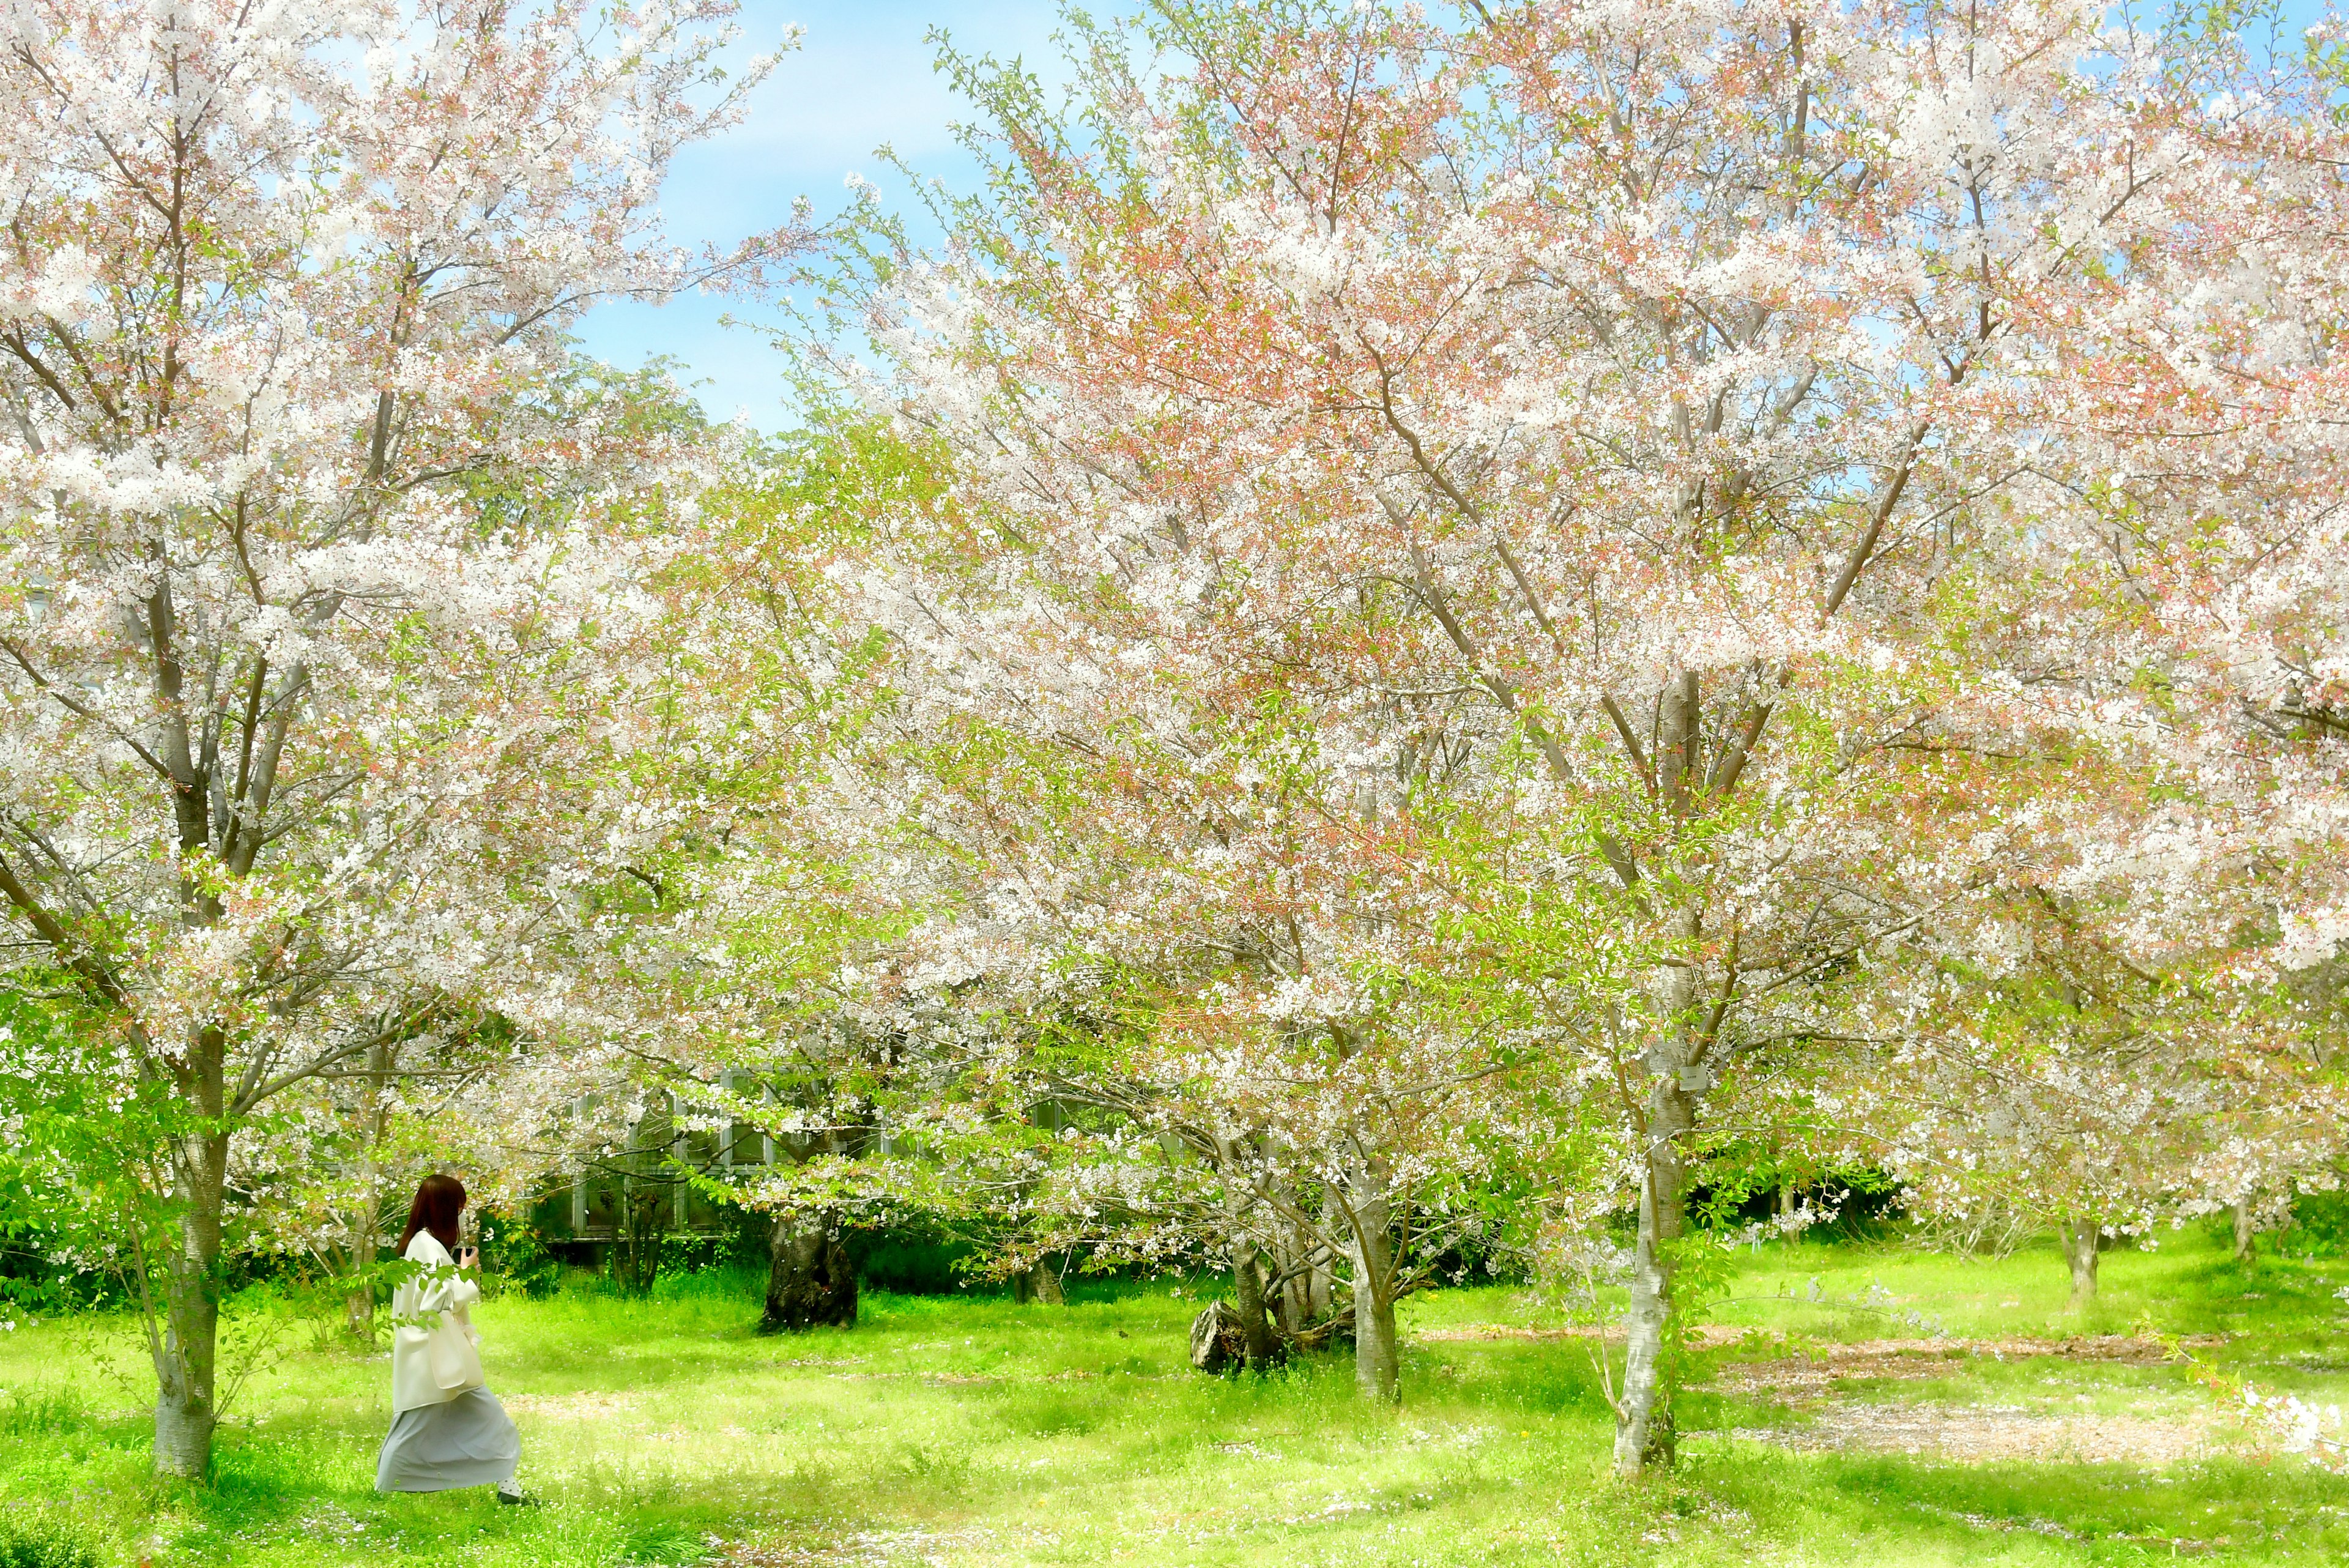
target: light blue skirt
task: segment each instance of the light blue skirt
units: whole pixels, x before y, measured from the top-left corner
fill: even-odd
[[[513,1477],[521,1449],[518,1431],[497,1400],[485,1387],[474,1387],[444,1403],[398,1412],[378,1458],[378,1491],[422,1492],[502,1483]]]

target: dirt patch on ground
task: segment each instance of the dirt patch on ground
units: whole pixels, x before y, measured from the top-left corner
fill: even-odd
[[[2236,1446],[2216,1429],[2212,1419],[2139,1410],[2120,1414],[2053,1414],[2015,1407],[1891,1402],[1850,1397],[1844,1391],[1849,1381],[1924,1381],[1948,1376],[1973,1360],[2047,1358],[2108,1366],[2155,1366],[2170,1359],[2171,1348],[2160,1341],[2121,1335],[2051,1339],[2014,1337],[1992,1340],[1883,1340],[1812,1347],[1806,1355],[1729,1363],[1720,1367],[1711,1386],[1763,1401],[1809,1420],[1784,1428],[1740,1428],[1734,1435],[1801,1451],[1867,1451],[1931,1455],[1961,1462],[2119,1463],[2163,1467],[2234,1451]],[[2189,1342],[2196,1348],[2224,1342],[2214,1337]]]
[[[2047,1417],[2009,1407],[1955,1407],[1927,1404],[1899,1405],[1835,1401],[1817,1410],[1811,1426],[1734,1429],[1733,1437],[1802,1452],[1885,1452],[1935,1456],[1962,1462],[2116,1463],[2162,1467],[2237,1451],[2235,1444],[2203,1422],[2141,1415]]]
[[[2170,1359],[2169,1346],[2159,1341],[2119,1335],[2075,1337],[2063,1340],[2020,1337],[1992,1340],[1878,1340],[1805,1347],[1802,1354],[1726,1363],[1718,1369],[1712,1386],[1731,1392],[1818,1397],[1847,1379],[1923,1380],[1946,1376],[1975,1359],[2019,1360],[2041,1357],[2108,1366],[2156,1366]],[[2219,1336],[2201,1336],[2180,1342],[2189,1348],[2205,1348],[2225,1343]]]
[[[1691,1334],[1699,1346],[1714,1350],[1750,1343],[1762,1355],[1722,1364],[1708,1387],[1769,1405],[1793,1417],[1785,1427],[1736,1428],[1733,1436],[1802,1452],[1865,1451],[1931,1455],[1970,1464],[2000,1461],[2116,1463],[2165,1466],[2239,1451],[2240,1440],[2216,1421],[2142,1411],[2118,1415],[2047,1414],[2017,1407],[1889,1402],[1852,1397],[1845,1389],[1849,1381],[1922,1381],[1949,1376],[1971,1361],[2043,1358],[2110,1366],[2156,1366],[2171,1358],[2171,1346],[2159,1340],[2129,1335],[2013,1336],[1989,1339],[1894,1338],[1797,1345],[1724,1325],[1702,1325]],[[1602,1331],[1589,1326],[1545,1329],[1481,1324],[1425,1332],[1417,1337],[1437,1342],[1595,1339]],[[2221,1335],[2183,1340],[2186,1348],[2201,1349],[2225,1343]]]
[[[1951,1360],[1981,1355],[1999,1359],[2047,1356],[2083,1361],[2153,1365],[2169,1357],[2163,1341],[2137,1336],[2117,1335],[2015,1336],[1983,1339],[1948,1337],[1885,1338],[1845,1343],[1804,1342],[1803,1357],[1841,1364],[1892,1359]],[[1623,1338],[1619,1328],[1586,1325],[1544,1328],[1490,1324],[1423,1330],[1412,1336],[1428,1342],[1556,1341]],[[1742,1343],[1756,1331],[1730,1325],[1704,1324],[1689,1331],[1691,1342],[1702,1349],[1716,1349]],[[2223,1335],[2191,1336],[2178,1342],[2187,1348],[2205,1348],[2225,1344]],[[1763,1343],[1783,1350],[1787,1343],[1782,1336],[1762,1335]]]

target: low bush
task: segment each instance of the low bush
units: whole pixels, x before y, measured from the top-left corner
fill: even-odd
[[[0,1516],[0,1568],[100,1568],[99,1553],[62,1521],[36,1515]]]

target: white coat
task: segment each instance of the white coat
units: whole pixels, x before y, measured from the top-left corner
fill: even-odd
[[[484,1378],[467,1308],[481,1295],[477,1282],[456,1274],[451,1255],[429,1231],[419,1231],[403,1254],[422,1269],[398,1287],[393,1301],[394,1337],[392,1357],[394,1413],[449,1402],[469,1388],[482,1386]]]

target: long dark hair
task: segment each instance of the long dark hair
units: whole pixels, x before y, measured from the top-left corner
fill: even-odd
[[[462,1183],[450,1175],[435,1173],[423,1179],[413,1200],[407,1226],[399,1239],[397,1251],[404,1256],[410,1242],[419,1231],[429,1231],[453,1253],[460,1241],[459,1219],[468,1199]]]

